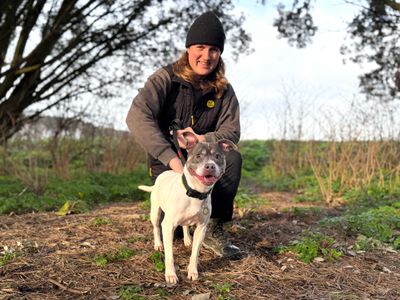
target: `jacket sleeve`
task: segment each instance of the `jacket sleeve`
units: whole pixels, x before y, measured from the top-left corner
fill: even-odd
[[[158,119],[164,103],[165,103],[168,92],[171,87],[171,81],[168,72],[164,69],[160,69],[148,78],[144,86],[133,100],[132,104],[127,115],[126,122],[129,129],[134,138],[145,151],[155,158],[161,161],[164,165],[168,165],[169,161],[176,156],[170,144],[163,134],[158,125]]]
[[[207,142],[215,142],[221,139],[226,139],[230,140],[236,144],[239,142],[240,136],[240,112],[238,100],[233,89],[231,85],[228,85],[227,91],[224,94],[222,101],[222,106],[216,126],[216,130],[205,134],[205,138]]]

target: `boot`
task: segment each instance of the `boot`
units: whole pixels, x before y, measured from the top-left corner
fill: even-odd
[[[206,236],[204,240],[203,245],[206,249],[212,250],[217,256],[234,259],[240,259],[244,253],[236,246],[228,242],[228,240],[223,227],[224,222],[219,219],[210,219]]]

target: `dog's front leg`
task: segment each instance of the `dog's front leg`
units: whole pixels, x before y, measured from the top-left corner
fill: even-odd
[[[193,281],[198,279],[198,270],[197,268],[198,264],[198,260],[201,246],[205,237],[206,231],[206,224],[201,224],[196,226],[196,228],[194,233],[192,251],[188,268],[188,279]]]
[[[171,222],[167,222],[165,218],[162,223],[162,229],[165,258],[165,279],[167,283],[175,284],[178,282],[178,278],[175,271],[174,261],[173,254],[173,234],[176,227]]]

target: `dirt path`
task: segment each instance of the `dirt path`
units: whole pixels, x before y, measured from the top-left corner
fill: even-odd
[[[208,293],[211,299],[400,299],[400,253],[380,250],[352,255],[346,252],[340,260],[331,262],[326,261],[307,264],[300,262],[292,253],[276,254],[271,249],[296,239],[303,230],[315,229],[318,220],[330,211],[324,208],[297,216],[290,208],[294,205],[289,194],[265,194],[270,203],[254,212],[236,210],[235,220],[229,232],[233,242],[249,253],[243,260],[231,261],[219,258],[203,248],[200,259],[200,279],[196,282],[189,282],[185,276],[190,253],[180,242],[175,244],[175,254],[179,284],[171,288],[164,284],[163,273],[155,271],[155,266],[150,258],[153,253],[150,222],[146,217],[148,211],[139,204],[117,204],[97,209],[89,213],[62,217],[49,213],[40,213],[15,216],[0,216],[0,248],[7,247],[18,251],[18,256],[0,268],[0,299],[121,299],[118,291],[125,286],[134,286],[138,295],[129,299],[191,299],[194,295]],[[102,267],[95,264],[95,257],[117,252],[122,247],[132,250],[134,255],[127,259],[116,259]],[[353,242],[351,238],[337,236],[337,243],[344,251]]]

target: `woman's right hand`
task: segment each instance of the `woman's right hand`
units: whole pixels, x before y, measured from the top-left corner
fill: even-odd
[[[181,174],[183,173],[183,166],[181,161],[178,157],[174,157],[174,158],[170,160],[169,165],[170,168],[174,171]]]

